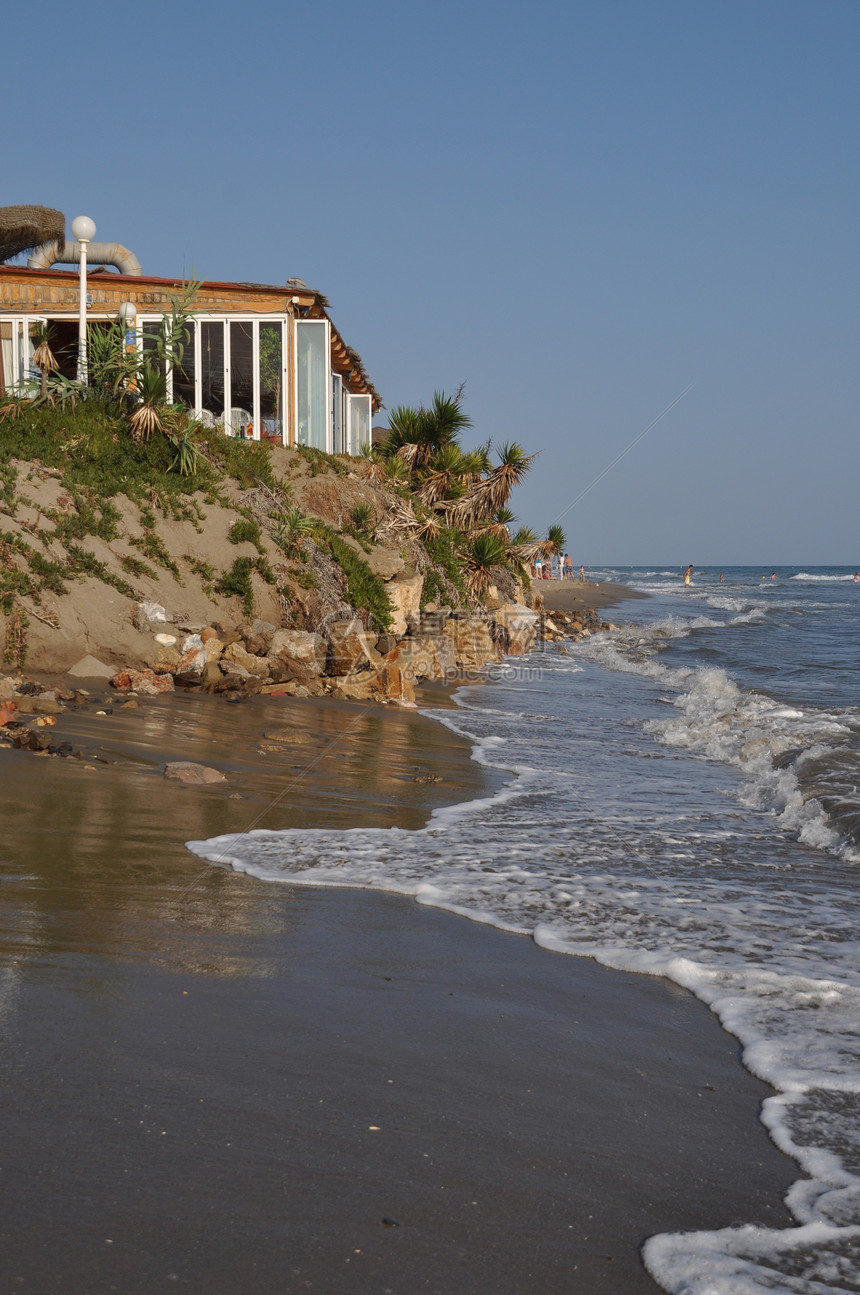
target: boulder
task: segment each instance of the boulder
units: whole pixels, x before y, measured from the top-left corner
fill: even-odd
[[[269,650],[269,658],[288,668],[294,668],[292,673],[311,677],[320,675],[325,668],[327,655],[327,645],[321,635],[297,630],[278,630],[273,634]]]
[[[12,678],[3,675],[0,679],[0,702],[9,701],[15,696],[15,687]]]
[[[226,781],[225,774],[211,767],[191,762],[171,762],[166,765],[164,775],[165,779],[175,779],[187,784],[201,785]]]
[[[266,657],[253,654],[247,651],[238,641],[226,647],[221,657],[222,668],[225,663],[242,666],[250,675],[262,679],[267,679],[269,675],[269,663]]]
[[[221,656],[224,650],[224,644],[219,637],[213,635],[206,638],[203,642],[204,651],[207,664],[217,663]]]
[[[157,674],[153,669],[142,670],[123,670],[114,674],[110,681],[112,686],[119,691],[130,691],[142,696],[154,696],[174,690],[173,677],[169,674]]]
[[[504,604],[495,611],[493,620],[502,632],[498,639],[503,652],[515,656],[524,655],[532,649],[538,637],[540,618],[536,612],[520,604]]]
[[[391,633],[398,637],[404,635],[408,628],[418,625],[420,618],[420,602],[424,579],[423,575],[417,574],[410,576],[401,576],[386,583],[385,590],[391,604],[393,613]]]
[[[363,553],[362,556],[372,572],[384,581],[390,581],[404,570],[405,564],[404,560],[397,552],[383,548],[373,548],[370,553]]]
[[[499,660],[499,653],[486,621],[478,615],[452,616],[446,624],[443,631],[444,635],[450,638],[454,646],[457,666],[470,673],[480,670],[487,662]]]
[[[182,660],[182,653],[175,647],[160,646],[157,651],[154,658],[151,662],[151,667],[157,674],[175,674],[180,668]]]
[[[132,622],[136,629],[142,632],[148,632],[154,624],[166,623],[168,618],[165,608],[154,601],[144,600],[136,604],[132,614]]]
[[[367,671],[360,674],[354,674],[334,677],[326,681],[326,689],[333,698],[345,700],[367,700],[376,699],[378,691],[376,677],[371,673]]]
[[[371,664],[371,649],[366,637],[361,621],[355,618],[348,621],[334,622],[329,629],[330,643],[328,658],[328,673],[337,676],[349,675],[369,668]]]
[[[421,634],[404,639],[385,656],[385,664],[399,667],[413,682],[421,678],[436,681],[452,677],[457,671],[457,657],[455,645],[450,637],[440,634]]]
[[[385,701],[411,705],[415,705],[414,683],[408,672],[399,665],[386,660],[386,663],[376,676],[376,686],[379,694]]]

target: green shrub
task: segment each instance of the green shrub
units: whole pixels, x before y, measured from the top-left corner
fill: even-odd
[[[235,545],[244,542],[248,542],[254,545],[260,553],[264,553],[260,526],[256,521],[245,518],[240,518],[231,527],[228,535],[229,541]]]
[[[240,557],[236,559],[231,568],[221,576],[215,585],[216,592],[225,596],[237,596],[242,599],[246,616],[251,617],[254,611],[253,592],[251,577],[254,571],[269,583],[274,583],[274,576],[268,563],[265,558]]]

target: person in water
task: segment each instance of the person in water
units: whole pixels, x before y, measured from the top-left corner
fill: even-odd
[[[693,570],[693,564],[689,564],[684,573],[684,583],[686,587],[690,586],[691,579],[691,575]]]
[[[722,571],[721,570],[719,577],[719,583],[723,583],[724,579],[724,576]]]

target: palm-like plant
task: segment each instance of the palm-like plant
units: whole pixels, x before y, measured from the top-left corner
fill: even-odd
[[[136,378],[137,393],[139,401],[129,418],[129,424],[133,439],[138,443],[148,440],[153,431],[164,431],[163,415],[166,402],[166,382],[164,372],[147,357],[141,366]]]
[[[312,523],[297,506],[290,506],[274,516],[275,526],[275,541],[285,552],[294,553],[299,539],[310,531]]]
[[[31,338],[35,344],[35,348],[32,359],[35,366],[40,369],[42,399],[46,398],[49,373],[59,368],[58,362],[51,349],[51,329],[49,323],[34,325],[31,330]]]
[[[482,532],[475,536],[471,541],[465,555],[464,567],[469,591],[473,597],[480,599],[485,593],[489,585],[493,583],[493,569],[505,563],[507,556],[506,546],[499,537],[488,532]]]
[[[472,475],[473,466],[462,454],[455,444],[447,444],[440,447],[435,453],[429,463],[417,493],[420,500],[429,507],[444,499],[457,494],[458,486],[463,494],[463,479]]]
[[[444,446],[457,446],[460,433],[473,423],[461,408],[463,387],[452,397],[436,391],[430,408],[394,407],[389,418],[389,433],[382,451],[389,457],[397,453],[413,470],[427,467],[434,455]]]
[[[553,524],[548,528],[546,540],[543,543],[543,552],[548,556],[550,556],[561,553],[565,547],[566,542],[564,530],[559,524]]]

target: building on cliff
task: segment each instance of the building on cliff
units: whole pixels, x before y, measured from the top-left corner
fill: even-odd
[[[328,315],[326,298],[296,278],[281,286],[204,281],[196,294],[183,361],[169,376],[168,398],[185,405],[207,424],[221,427],[227,434],[312,447],[330,452],[357,454],[371,439],[372,416],[382,404],[357,352],[347,345]],[[40,376],[32,366],[34,326],[47,323],[52,327],[50,344],[65,377],[76,377],[80,271],[53,267],[80,261],[80,244],[51,242],[35,249],[26,267],[0,263],[0,394]],[[144,275],[134,254],[117,244],[93,243],[88,249],[87,318],[91,325],[118,319],[121,306],[131,303],[136,313],[125,343],[147,350],[181,282]]]

